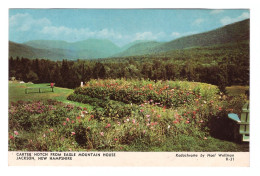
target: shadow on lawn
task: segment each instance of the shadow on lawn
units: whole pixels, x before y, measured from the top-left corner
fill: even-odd
[[[224,116],[216,116],[211,118],[209,122],[210,131],[210,135],[215,138],[229,142],[233,142],[234,143],[236,147],[236,151],[240,151],[249,152],[250,149],[249,148],[250,142],[242,142],[241,138],[243,137],[239,134],[239,126],[231,120],[229,119],[224,115]]]
[[[215,116],[210,119],[209,124],[210,132],[211,136],[215,138],[232,142],[241,143],[241,136],[239,133],[239,125],[234,122],[225,116],[227,115],[223,113],[221,113],[217,116]]]

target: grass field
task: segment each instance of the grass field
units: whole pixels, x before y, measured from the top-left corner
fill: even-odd
[[[107,119],[100,121],[100,119],[93,119],[94,115],[94,107],[90,105],[67,100],[67,97],[75,91],[70,89],[55,87],[54,92],[34,93],[25,94],[25,88],[29,87],[32,88],[45,87],[49,84],[29,84],[27,83],[21,84],[17,82],[9,82],[9,105],[20,100],[25,101],[32,101],[32,103],[10,107],[11,117],[11,126],[9,123],[9,135],[11,135],[9,150],[42,150],[53,151],[57,150],[62,151],[85,151],[157,151],[206,151],[213,152],[217,151],[234,152],[244,152],[249,151],[249,143],[237,143],[230,140],[224,140],[210,136],[206,133],[202,133],[195,127],[196,123],[192,123],[186,121],[175,123],[174,118],[168,119],[168,113],[174,115],[178,111],[173,108],[164,110],[164,108],[151,105],[139,105],[131,116],[115,120]],[[62,105],[38,104],[33,102],[38,101],[42,102],[49,99],[56,100],[69,105],[77,106],[83,108],[87,108],[88,114],[83,114],[78,109],[68,110],[70,107]],[[234,86],[227,89],[230,94],[235,95],[243,94],[247,87]],[[41,110],[42,107],[49,110],[35,114],[36,110]],[[185,118],[185,112],[189,110],[184,107],[179,113],[183,112],[183,118]],[[137,108],[141,107],[144,114],[144,118],[140,116],[140,109]],[[87,133],[86,143],[82,144],[81,139],[85,137]],[[195,133],[190,136],[190,127],[192,127]],[[146,125],[148,119],[151,120],[149,126]],[[27,128],[27,123],[30,123],[31,128]],[[19,131],[19,135],[14,134]],[[83,118],[78,117],[81,114]],[[81,122],[77,123],[80,118]],[[18,119],[23,116],[25,118]],[[52,110],[53,107],[57,109]],[[20,111],[27,111],[25,113]]]
[[[226,87],[226,90],[229,95],[233,96],[242,95],[240,94],[245,94],[245,92],[249,90],[249,86],[229,86],[231,87]]]
[[[27,94],[25,93],[25,89],[28,88],[32,88],[47,87],[50,85],[47,83],[40,84],[36,84],[24,83],[22,84],[16,81],[10,81],[9,84],[9,106],[11,102],[16,102],[20,100],[25,101],[40,101],[45,100],[52,99],[63,102],[63,103],[72,104],[76,106],[85,107],[89,109],[92,109],[92,106],[85,104],[80,103],[67,100],[67,96],[71,94],[75,90],[71,89],[56,87],[54,88],[54,92],[50,92],[51,89],[47,90],[43,90],[47,92],[39,93],[37,92],[37,88],[35,93],[31,93],[33,92],[31,91]]]

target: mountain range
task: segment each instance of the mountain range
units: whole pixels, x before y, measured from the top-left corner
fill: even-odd
[[[91,39],[70,43],[65,41],[57,40],[34,40],[23,43],[16,43],[9,40],[9,56],[15,57],[38,58],[44,58],[52,60],[58,60],[67,59],[71,60],[82,59],[92,59],[112,57],[119,57],[140,55],[153,54],[161,53],[166,52],[173,50],[190,48],[195,47],[201,47],[225,44],[230,43],[236,43],[244,41],[249,41],[250,21],[249,19],[227,25],[223,27],[213,30],[206,32],[183,37],[167,42],[147,41],[141,40],[135,41],[126,45],[122,47],[119,47],[110,41],[109,40]]]

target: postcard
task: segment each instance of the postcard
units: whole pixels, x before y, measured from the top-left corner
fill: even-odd
[[[250,167],[250,89],[249,85],[250,67],[250,9],[76,9],[68,9],[10,8],[9,13],[9,57],[8,148],[9,166],[165,166],[179,166]]]

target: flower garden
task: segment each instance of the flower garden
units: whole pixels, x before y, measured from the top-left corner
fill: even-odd
[[[9,151],[23,150],[28,151],[244,151],[249,149],[240,146],[232,141],[232,136],[230,132],[230,125],[227,119],[227,113],[232,112],[239,114],[243,105],[247,100],[245,96],[241,95],[237,96],[228,96],[220,92],[216,86],[208,84],[194,82],[176,81],[160,81],[156,82],[143,80],[135,80],[127,81],[123,79],[111,80],[91,80],[83,87],[76,88],[73,93],[67,97],[68,100],[86,104],[90,104],[93,108],[80,107],[72,104],[67,104],[53,99],[38,101],[22,101],[12,102],[9,108]]]

